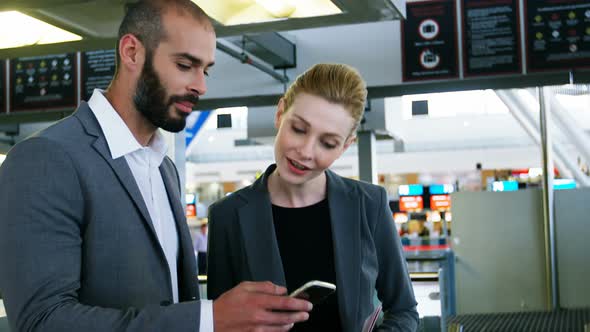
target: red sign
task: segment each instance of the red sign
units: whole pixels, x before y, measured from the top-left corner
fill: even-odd
[[[400,198],[399,205],[400,211],[407,211],[422,210],[423,208],[423,200],[422,196],[403,196],[401,197]]]
[[[430,206],[432,210],[444,210],[449,209],[451,205],[450,196],[448,195],[432,195],[430,198]]]

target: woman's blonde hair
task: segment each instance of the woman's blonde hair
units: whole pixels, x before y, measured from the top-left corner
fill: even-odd
[[[284,112],[287,112],[294,102],[295,97],[302,92],[310,94],[324,98],[330,102],[344,106],[355,121],[353,132],[355,132],[363,117],[367,95],[366,83],[357,70],[350,66],[343,64],[321,63],[313,66],[298,77],[283,96],[284,108]]]

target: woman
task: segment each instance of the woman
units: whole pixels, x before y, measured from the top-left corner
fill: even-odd
[[[418,323],[415,299],[385,191],[382,187],[340,177],[328,169],[356,139],[355,132],[362,118],[367,94],[365,84],[358,72],[349,66],[338,64],[318,64],[299,76],[279,102],[274,124],[278,130],[275,142],[275,161],[255,183],[213,204],[209,213],[208,297],[214,299],[242,281],[267,281],[286,286],[290,293],[310,280],[320,280],[336,284],[336,292],[313,309],[307,322],[295,325],[295,331],[361,331],[365,319],[373,312],[375,291],[383,306],[384,318],[380,330],[415,331]]]

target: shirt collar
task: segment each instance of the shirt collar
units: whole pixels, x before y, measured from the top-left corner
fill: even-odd
[[[99,89],[95,89],[88,103],[100,126],[103,132],[113,160],[139,150],[145,149],[135,138],[125,123],[104,95],[104,91]],[[152,138],[147,147],[153,153],[155,158],[161,163],[167,152],[167,146],[164,137],[158,129]]]

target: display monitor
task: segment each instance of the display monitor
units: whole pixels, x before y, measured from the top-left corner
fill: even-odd
[[[445,210],[450,209],[451,205],[450,195],[446,194],[444,195],[432,195],[430,198],[430,209],[435,210]]]
[[[402,196],[404,197],[400,197],[399,206],[399,210],[402,211],[418,211],[423,209],[423,198],[420,196]]]
[[[492,184],[492,191],[496,192],[509,191],[517,191],[519,187],[519,183],[516,181],[494,181]]]
[[[400,185],[398,188],[398,192],[399,196],[418,196],[423,194],[424,192],[424,188],[422,185],[418,184],[411,184],[409,185]]]
[[[554,190],[556,190],[575,189],[577,185],[576,184],[575,180],[571,179],[554,179],[553,182],[553,186]]]
[[[188,204],[196,204],[196,199],[197,201],[196,194],[192,193],[186,193],[185,196],[185,203]]]
[[[431,195],[438,195],[449,194],[453,192],[454,192],[454,185],[452,184],[434,184],[429,186],[429,191]]]
[[[395,222],[398,223],[404,223],[408,221],[408,217],[407,213],[399,212],[395,212],[397,213],[393,213],[393,217]]]
[[[197,214],[196,209],[196,205],[194,204],[187,204],[186,209],[186,217],[188,218],[192,217],[196,217]]]

